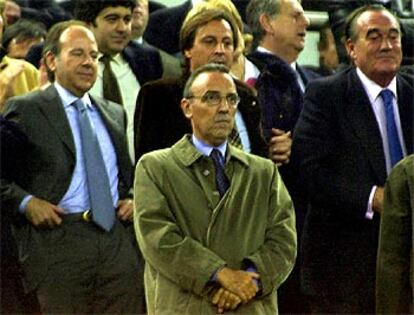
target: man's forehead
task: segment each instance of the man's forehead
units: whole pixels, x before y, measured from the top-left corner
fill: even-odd
[[[200,35],[202,32],[204,36],[206,32],[207,33],[214,31],[219,30],[221,31],[223,27],[229,32],[223,33],[219,33],[225,37],[230,36],[232,39],[233,35],[233,31],[230,24],[227,20],[223,19],[215,19],[217,20],[213,20],[209,21],[205,24],[199,26],[196,31],[196,36]]]
[[[92,31],[88,28],[84,26],[80,25],[72,25],[65,29],[62,33],[60,37],[60,42],[63,43],[67,42],[67,41],[71,40],[71,41],[80,37],[86,38],[90,40],[91,42],[96,43],[96,40],[94,35]]]
[[[360,16],[357,21],[357,25],[362,31],[366,32],[370,31],[374,29],[378,29],[380,31],[387,31],[391,29],[395,29],[399,30],[399,24],[395,17],[387,11],[382,10],[380,11],[369,11],[363,12]]]
[[[132,11],[130,7],[118,6],[109,6],[105,8],[98,14],[98,17],[105,17],[113,15],[116,15],[121,17],[131,15]]]
[[[234,81],[230,75],[231,74],[220,72],[204,72],[197,76],[192,85],[192,89],[199,90],[215,90],[220,91],[227,90],[231,92],[235,92],[235,86]]]

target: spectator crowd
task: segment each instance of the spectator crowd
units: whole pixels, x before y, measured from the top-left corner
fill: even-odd
[[[409,1],[379,1],[219,0],[188,0],[172,8],[150,0],[0,0],[0,122],[1,314],[85,314],[406,314],[414,312],[413,252],[414,216],[414,15]],[[309,29],[318,32],[318,67],[298,63]],[[329,21],[315,26],[305,10],[321,7],[329,13]]]

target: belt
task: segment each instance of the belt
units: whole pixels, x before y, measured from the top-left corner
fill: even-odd
[[[87,211],[77,213],[69,214],[61,216],[62,220],[67,223],[76,222],[90,222],[91,220],[91,214],[90,210],[85,210]]]

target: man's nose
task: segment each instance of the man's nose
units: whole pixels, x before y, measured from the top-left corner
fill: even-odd
[[[215,52],[218,53],[223,54],[225,51],[225,44],[223,43],[218,43],[215,48]]]
[[[385,36],[384,36],[381,41],[381,50],[387,50],[392,49],[392,45],[393,46],[391,41],[392,41],[389,37]]]

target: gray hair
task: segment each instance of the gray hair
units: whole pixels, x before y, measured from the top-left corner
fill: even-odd
[[[247,22],[251,29],[253,36],[253,49],[255,49],[263,38],[265,34],[265,32],[260,22],[260,15],[264,14],[270,17],[273,17],[279,14],[281,5],[280,0],[251,0],[246,9],[246,16]]]

